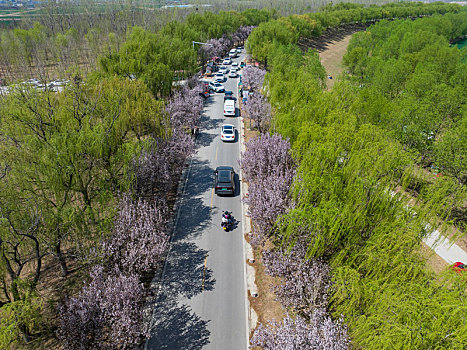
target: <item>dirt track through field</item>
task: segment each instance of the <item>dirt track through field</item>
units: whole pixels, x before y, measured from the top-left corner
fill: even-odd
[[[335,82],[343,71],[342,60],[343,56],[346,52],[349,43],[352,36],[352,34],[348,34],[339,40],[329,42],[325,50],[319,53],[322,65],[323,65],[326,71],[328,76],[327,83],[328,89],[331,89]],[[332,76],[332,79],[328,78]]]

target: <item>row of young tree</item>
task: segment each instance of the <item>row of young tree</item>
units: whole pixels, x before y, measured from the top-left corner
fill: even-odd
[[[373,23],[382,19],[411,18],[436,14],[455,13],[461,11],[462,7],[456,4],[436,3],[425,4],[413,2],[406,2],[408,3],[387,4],[380,7],[374,6],[365,7],[358,4],[339,4],[334,6],[330,5],[325,7],[323,11],[315,13],[309,13],[301,15],[291,15],[262,23],[259,27],[250,37],[248,41],[248,49],[254,58],[266,63],[269,54],[275,45],[295,45],[301,40],[320,36],[325,30],[348,24],[361,23]],[[454,38],[462,35],[462,29],[452,25],[451,30],[450,37]]]
[[[192,74],[199,66],[198,45],[194,46],[192,42],[205,42],[210,39],[226,37],[235,41],[239,39],[234,35],[241,26],[254,26],[273,17],[273,12],[264,10],[246,10],[241,13],[230,11],[221,11],[217,14],[211,12],[197,13],[174,12],[170,10],[161,10],[151,11],[149,20],[147,11],[126,6],[111,8],[101,13],[102,9],[92,7],[88,10],[80,7],[76,10],[74,6],[62,7],[56,5],[42,8],[40,14],[22,22],[18,28],[2,30],[0,34],[0,63],[2,70],[0,78],[8,84],[32,77],[46,81],[50,81],[70,75],[70,67],[78,68],[87,73],[95,70],[96,65],[100,62],[103,70],[110,73],[129,74],[146,79],[150,76],[153,85],[158,85],[157,81],[165,82],[173,78],[174,72],[182,70]],[[164,92],[168,87],[158,88]]]
[[[264,190],[257,196],[250,190],[248,201],[252,215],[258,207],[254,229],[260,240],[274,242],[276,248],[263,254],[266,271],[284,281],[274,291],[290,314],[282,321],[259,326],[251,343],[265,349],[298,348],[347,349],[349,337],[356,348],[405,348],[414,349],[439,348],[462,349],[467,340],[465,294],[465,277],[448,270],[436,277],[426,266],[426,259],[420,252],[421,240],[427,234],[428,222],[435,226],[456,211],[461,212],[465,201],[465,183],[448,167],[457,166],[466,153],[458,123],[465,118],[465,65],[457,48],[449,46],[449,40],[466,33],[459,25],[466,12],[459,13],[407,21],[384,21],[354,37],[345,62],[362,62],[363,76],[353,73],[344,81],[335,85],[332,91],[324,90],[326,75],[316,52],[303,53],[293,42],[274,42],[263,59],[269,68],[263,90],[274,111],[270,132],[281,134],[290,144],[277,135],[263,137],[250,143],[242,163],[248,182]],[[448,166],[437,163],[435,151],[429,155],[446,175],[423,182],[417,177],[421,165],[426,165],[427,154],[398,136],[394,126],[404,115],[399,99],[404,99],[410,125],[427,125],[432,144],[440,143],[446,135],[459,135],[459,141],[452,136],[443,153],[455,155]],[[274,173],[274,166],[296,163],[284,177],[283,169],[274,181],[268,173],[248,175],[251,164]],[[420,190],[415,211],[410,207],[404,193],[415,186]],[[292,189],[285,195],[275,183],[283,180],[293,176]],[[399,80],[389,79],[385,73],[392,69],[400,71]],[[261,28],[254,29],[251,35],[261,42]],[[262,213],[270,213],[269,208],[281,208],[272,211],[271,222]],[[283,154],[293,155],[293,161],[285,162]],[[455,222],[460,229],[465,229],[465,222]],[[415,101],[410,109],[407,103],[408,98]],[[326,309],[331,312],[333,320],[327,318]],[[348,326],[348,337],[341,322]],[[375,88],[386,83],[387,89]],[[426,112],[415,114],[419,107]],[[399,82],[396,88],[391,86],[393,81]]]

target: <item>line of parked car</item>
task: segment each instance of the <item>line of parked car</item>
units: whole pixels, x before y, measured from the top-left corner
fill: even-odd
[[[236,117],[236,99],[234,96],[232,91],[226,91],[224,87],[221,83],[226,81],[225,74],[230,78],[239,78],[238,72],[241,68],[237,62],[232,62],[232,58],[236,58],[243,48],[240,47],[235,49],[230,50],[228,59],[227,57],[222,61],[222,65],[214,78],[214,81],[209,83],[212,90],[219,93],[224,92],[224,107],[223,112],[225,117]],[[216,168],[215,173],[214,190],[217,195],[235,195],[235,179],[236,175],[232,166],[220,166]],[[224,142],[236,142],[236,127],[232,124],[223,124],[221,127],[221,140]],[[230,69],[226,66],[230,65]]]
[[[6,86],[0,86],[0,94],[9,94],[11,91],[20,90],[34,89],[40,91],[53,91],[58,92],[63,90],[64,86],[66,86],[71,81],[62,79],[52,81],[48,83],[42,82],[37,79],[30,79],[22,82],[18,84],[14,84]]]

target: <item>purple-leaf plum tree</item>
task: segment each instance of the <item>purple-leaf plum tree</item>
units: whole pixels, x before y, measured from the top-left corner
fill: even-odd
[[[260,324],[255,331],[251,340],[252,347],[259,347],[264,350],[281,350],[285,349],[292,350],[347,350],[349,347],[349,341],[347,335],[347,331],[340,321],[335,322],[327,315],[324,309],[320,309],[315,311],[309,320],[299,316],[293,318],[288,314],[281,322],[271,321],[266,325]]]
[[[253,120],[260,133],[262,133],[268,129],[270,124],[271,116],[271,107],[269,103],[265,97],[259,92],[255,92],[253,95],[249,96],[248,100],[244,106],[244,109],[247,114],[249,118]]]
[[[123,275],[117,269],[106,276],[101,266],[94,266],[89,284],[85,285],[78,296],[68,299],[61,306],[59,312],[59,323],[58,336],[65,349],[77,350],[98,348],[103,349],[124,349],[138,344],[147,336],[142,326],[142,310],[144,299],[144,290],[136,275]]]
[[[266,71],[256,67],[248,66],[246,67],[245,67],[243,71],[242,78],[243,86],[259,92],[263,84]]]
[[[168,248],[167,215],[165,211],[165,201],[163,200],[159,203],[150,203],[141,199],[133,201],[129,195],[125,194],[120,198],[119,205],[119,210],[115,220],[113,233],[108,241],[104,242],[103,249],[109,257],[111,263],[125,273],[132,273],[139,274],[150,271],[154,268]]]

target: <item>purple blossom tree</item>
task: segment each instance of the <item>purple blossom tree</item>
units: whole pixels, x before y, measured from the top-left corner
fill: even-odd
[[[91,273],[91,280],[89,284],[85,285],[77,297],[68,299],[61,306],[59,312],[59,328],[57,334],[65,349],[77,350],[92,349],[107,349],[128,348],[139,344],[147,335],[142,326],[144,291],[136,275],[122,275],[119,271],[115,271],[106,277],[102,267],[96,266]]]
[[[342,325],[341,321],[335,322],[329,317],[324,309],[317,309],[308,320],[300,316],[293,318],[288,315],[280,322],[272,321],[266,325],[260,324],[256,329],[251,340],[252,347],[259,347],[265,350],[346,350],[350,347],[346,328]]]
[[[242,78],[243,86],[247,88],[247,89],[251,89],[259,92],[259,91],[263,85],[266,72],[265,70],[256,67],[248,66],[246,67],[245,67],[243,71]]]
[[[283,306],[292,311],[297,316],[293,318],[288,314],[280,323],[273,321],[265,325],[259,325],[252,338],[251,343],[263,349],[326,349],[344,350],[349,348],[349,341],[342,317],[339,321],[333,321],[326,311],[328,303],[328,292],[331,285],[328,264],[316,259],[306,260],[307,241],[303,238],[298,240],[290,252],[283,249],[267,250],[263,252],[263,261],[267,274],[273,276],[281,278],[281,284],[273,286],[273,290]]]
[[[191,89],[187,87],[183,87],[182,89],[175,93],[167,105],[166,110],[170,119],[170,125],[173,129],[178,130],[182,129],[184,127],[191,129],[198,123],[203,107],[203,101],[196,87]]]
[[[265,97],[261,93],[257,92],[250,96],[249,96],[248,100],[244,106],[244,109],[247,114],[249,118],[253,120],[260,133],[262,133],[269,128],[271,117],[271,107],[269,103]]]
[[[193,88],[185,87],[176,93],[166,106],[166,110],[169,116],[172,133],[164,140],[161,139],[157,141],[157,146],[161,153],[169,163],[170,174],[173,178],[181,171],[187,157],[193,154],[195,150],[194,142],[191,136],[191,131],[198,124],[203,107],[203,102],[199,92],[198,84],[192,82]]]
[[[137,197],[155,195],[160,198],[165,198],[170,189],[172,183],[170,175],[170,166],[166,158],[155,145],[149,149],[143,149],[138,158],[134,160],[133,165],[134,174],[135,178],[134,183],[134,192]]]
[[[178,176],[183,168],[187,157],[191,156],[195,151],[195,146],[194,141],[190,133],[184,132],[180,132],[179,130],[175,130],[174,132],[168,140],[158,140],[158,145],[163,155],[169,164],[170,174],[173,179]]]
[[[251,33],[251,31],[256,27],[254,26],[242,26],[237,29],[237,30],[232,36],[232,40],[236,43],[244,42],[248,37]]]
[[[208,40],[204,46],[203,44],[200,50],[202,51],[202,55],[207,58],[211,58],[217,56],[221,56],[223,51],[222,43],[221,43],[219,39],[215,38]]]
[[[317,259],[306,259],[306,255],[307,245],[305,239],[297,241],[290,253],[283,249],[271,250],[265,250],[263,253],[263,261],[267,274],[276,277],[280,277],[282,282],[278,285],[272,288],[282,305],[305,317],[307,317],[319,309],[326,309],[328,302],[328,292],[331,285],[330,278],[330,270],[327,264]]]
[[[289,192],[294,172],[286,173],[287,178],[272,175],[258,180],[249,184],[249,196],[244,200],[249,206],[248,211],[253,221],[254,234],[251,237],[251,243],[256,246],[262,244],[271,232],[278,217],[285,212],[289,202]]]
[[[104,288],[105,294],[100,303],[100,307],[102,311],[103,324],[105,324],[108,332],[108,336],[107,340],[113,345],[112,348],[126,349],[141,343],[142,340],[149,337],[143,326],[144,287],[139,281],[138,276],[134,274],[124,275],[117,273],[111,274],[104,280]]]
[[[290,143],[279,135],[262,134],[260,137],[250,140],[246,145],[247,151],[242,153],[240,163],[245,179],[249,185],[249,197],[244,199],[249,206],[249,213],[252,217],[254,230],[251,243],[257,245],[263,243],[267,236],[271,231],[278,216],[284,213],[289,203],[289,190],[295,175],[295,164],[290,153]]]
[[[141,274],[153,270],[168,248],[167,219],[167,214],[165,211],[165,200],[157,204],[151,204],[146,201],[140,199],[134,202],[127,193],[120,198],[119,205],[119,210],[114,225],[114,230],[109,240],[103,244],[104,251],[108,254],[111,264],[117,267],[126,274]]]
[[[240,162],[246,181],[250,183],[254,182],[259,178],[264,178],[273,172],[282,176],[294,171],[295,167],[295,163],[290,153],[290,142],[284,139],[278,134],[271,135],[267,134],[263,134],[258,137],[246,142],[246,151],[242,152]]]
[[[234,45],[234,41],[225,35],[220,38],[213,38],[208,40],[205,45],[202,45],[200,49],[204,57],[211,58],[215,56],[222,56]]]

